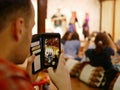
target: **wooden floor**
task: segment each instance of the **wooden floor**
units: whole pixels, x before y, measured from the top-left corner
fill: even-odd
[[[82,82],[76,78],[71,78],[72,90],[102,90],[98,88],[93,88]],[[55,85],[51,85],[51,89],[49,90],[58,90],[53,86]]]

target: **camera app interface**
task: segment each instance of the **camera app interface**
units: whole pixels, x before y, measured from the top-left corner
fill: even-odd
[[[59,42],[60,42],[59,38],[49,38],[45,39],[45,59],[44,64],[47,65],[52,65],[53,66],[57,64],[59,56],[60,51],[60,47],[59,44],[60,46]]]

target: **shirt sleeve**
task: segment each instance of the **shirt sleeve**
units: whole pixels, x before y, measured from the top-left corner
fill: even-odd
[[[110,56],[115,54],[113,49],[109,47],[107,47],[106,50],[107,55]]]
[[[85,52],[86,57],[89,57],[91,55],[92,49],[87,49]]]

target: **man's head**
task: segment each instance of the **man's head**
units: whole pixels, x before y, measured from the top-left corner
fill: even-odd
[[[4,50],[3,51],[3,54],[1,50],[0,53],[0,57],[2,57],[11,61],[15,63],[22,63],[25,59],[29,52],[30,45],[31,41],[32,33],[32,29],[34,25],[34,11],[33,6],[31,2],[31,0],[0,0],[0,38],[4,38],[4,39],[0,41],[3,43],[0,43],[0,49]],[[2,45],[3,44],[5,45]]]

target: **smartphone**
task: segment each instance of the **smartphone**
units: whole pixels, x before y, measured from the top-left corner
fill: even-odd
[[[59,60],[59,56],[61,52],[61,43],[60,34],[58,33],[45,33],[41,34],[37,34],[33,35],[32,40],[30,51],[31,55],[33,54],[36,55],[35,59],[32,65],[32,73],[34,74],[40,71],[49,67],[53,67],[55,69],[57,68],[58,60]]]

